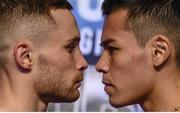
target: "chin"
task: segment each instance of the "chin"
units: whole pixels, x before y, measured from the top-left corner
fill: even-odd
[[[78,94],[72,95],[70,96],[72,97],[67,97],[65,102],[74,102],[79,99],[80,95],[79,92]]]
[[[63,103],[68,103],[76,101],[80,96],[80,92],[78,90],[76,91],[67,92],[65,95],[59,94],[61,93],[51,94],[47,96],[48,102],[58,103],[65,102]]]
[[[121,102],[122,101],[118,101],[118,99],[112,99],[110,96],[109,100],[110,104],[114,107],[116,108],[123,107],[129,105],[129,104]]]
[[[80,94],[79,90],[78,90],[74,92],[70,92],[64,99],[63,102],[68,102],[66,103],[74,102],[79,99],[80,95]]]
[[[109,101],[111,102],[110,103],[113,107],[118,108],[123,106],[118,104],[114,102]]]

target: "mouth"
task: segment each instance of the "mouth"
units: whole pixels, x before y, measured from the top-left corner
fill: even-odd
[[[104,80],[101,82],[105,85],[104,90],[107,94],[110,94],[111,91],[113,86],[110,82]]]
[[[112,84],[110,82],[103,80],[102,83],[107,86],[112,86]]]
[[[79,78],[76,83],[82,82],[83,81],[83,77],[79,77]]]
[[[77,81],[75,83],[75,87],[78,88],[81,86],[81,82],[83,81],[83,76],[81,76],[81,78],[80,76],[78,80],[77,78]]]
[[[78,88],[81,86],[81,82],[77,82],[75,85],[77,89]]]

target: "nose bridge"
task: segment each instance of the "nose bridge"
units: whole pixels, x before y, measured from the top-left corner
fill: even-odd
[[[76,68],[81,71],[85,70],[88,66],[88,64],[80,50],[79,50],[77,55],[76,56]]]
[[[108,72],[109,68],[109,60],[108,56],[106,52],[103,52],[100,57],[96,65],[96,70],[99,72]]]

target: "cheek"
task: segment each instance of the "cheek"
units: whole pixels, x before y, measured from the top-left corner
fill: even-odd
[[[57,57],[59,58],[54,58],[53,60],[54,64],[52,65],[57,66],[61,69],[64,70],[71,69],[74,65],[74,61],[72,55],[64,55],[62,56]]]
[[[57,99],[59,98],[61,98],[59,99],[64,98],[68,95],[74,91],[72,85],[73,87],[73,79],[68,75],[67,74],[65,71],[53,66],[54,67],[50,66],[41,66],[41,69],[40,69],[38,74],[36,76],[36,80],[35,78],[36,84],[35,82],[36,91],[40,94],[46,95],[48,97],[56,97]]]
[[[142,73],[136,72],[138,71],[134,72],[133,70],[124,69],[120,70],[120,69],[113,72],[112,73],[111,78],[113,82],[113,87],[111,98],[110,96],[111,103],[113,103],[121,106],[122,105],[136,104],[141,98],[142,97],[146,96],[148,93],[152,91],[153,87],[153,85],[155,81],[153,76],[149,74],[141,72]]]
[[[114,57],[113,58],[110,64],[110,77],[114,88],[113,89],[112,96],[111,94],[110,99],[111,103],[112,103],[119,106],[124,105],[132,104],[137,103],[137,100],[144,96],[153,89],[153,85],[155,81],[155,77],[152,71],[152,68],[147,56],[143,54],[136,54],[132,52],[131,53],[129,52],[130,53],[125,53],[122,55],[121,55]]]
[[[72,70],[73,70],[71,66],[72,65],[69,60],[65,60],[65,61],[61,59],[60,58],[58,63],[57,59],[51,59],[49,60],[47,59],[42,56],[40,56],[39,59],[38,69],[38,73],[37,78],[38,76],[39,83],[46,84],[48,84],[44,86],[51,87],[53,90],[53,86],[54,88],[59,87],[61,89],[60,87],[62,86],[66,88],[71,86],[72,84],[73,78],[71,77],[73,72]]]
[[[126,54],[126,55],[119,57],[113,58],[119,60],[112,60],[111,72],[112,80],[116,82],[113,83],[117,86],[123,87],[121,86],[132,88],[135,86],[137,86],[141,87],[141,85],[148,85],[154,78],[153,74],[152,74],[150,65],[149,64],[148,58],[143,54],[141,54],[134,56]]]
[[[49,67],[50,66],[52,68],[54,68],[54,71],[55,69],[58,74],[59,72],[59,76],[64,75],[66,79],[67,77],[68,79],[68,76],[74,73],[75,69],[75,65],[74,61],[75,62],[73,58],[73,55],[69,54],[70,53],[64,52],[63,51],[59,54],[57,54],[53,56],[53,55],[49,57],[45,57],[46,60]]]

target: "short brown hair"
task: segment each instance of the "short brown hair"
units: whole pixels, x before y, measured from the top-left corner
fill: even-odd
[[[45,40],[40,37],[44,37],[41,35],[46,35],[46,34],[49,29],[51,23],[52,25],[54,20],[53,20],[50,14],[50,10],[52,9],[56,9],[63,8],[70,10],[72,9],[72,6],[65,0],[0,0],[0,64],[1,68],[5,63],[6,59],[6,51],[9,47],[10,43],[10,41],[16,40],[16,36],[18,33],[28,35],[27,37],[30,38],[34,38],[31,40],[35,41],[40,40]]]

